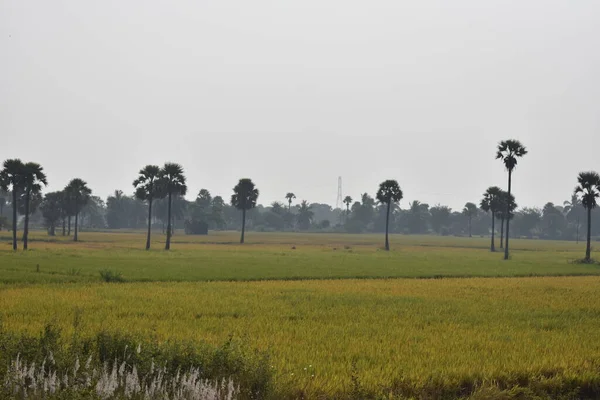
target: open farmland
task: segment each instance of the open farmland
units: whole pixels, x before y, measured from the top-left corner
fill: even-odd
[[[164,341],[177,340],[220,345],[232,336],[249,347],[269,352],[274,373],[274,397],[339,397],[370,394],[424,397],[470,395],[478,385],[519,386],[572,397],[597,397],[600,382],[600,275],[600,266],[570,263],[581,256],[583,243],[513,240],[513,259],[507,262],[487,250],[488,239],[415,236],[392,236],[392,253],[380,251],[380,235],[266,234],[250,233],[246,245],[237,245],[235,232],[199,237],[176,235],[171,253],[160,251],[158,240],[150,252],[139,250],[145,237],[137,233],[82,233],[80,243],[46,241],[47,237],[36,233],[29,252],[13,254],[5,243],[0,250],[0,316],[4,331],[37,334],[49,323],[55,323],[67,335],[73,334],[75,319],[81,334],[92,336],[99,331],[118,332]],[[102,283],[99,272],[105,268],[121,273],[126,283]],[[388,279],[446,277],[442,279]]]

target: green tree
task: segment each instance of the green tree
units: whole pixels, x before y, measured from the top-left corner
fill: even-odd
[[[580,227],[581,225],[580,220],[585,217],[585,210],[577,194],[573,194],[570,201],[565,201],[563,204],[564,208],[563,211],[566,216],[568,221],[575,223],[576,233],[576,243],[580,242],[579,241],[580,235]]]
[[[385,238],[385,250],[389,252],[389,225],[390,211],[392,204],[398,203],[403,197],[403,193],[397,181],[395,180],[386,180],[380,184],[379,188],[376,195],[377,200],[381,203],[387,205],[386,215]]]
[[[512,185],[512,174],[518,163],[518,159],[526,155],[528,152],[524,146],[517,140],[511,140],[501,141],[497,148],[496,159],[501,159],[508,172],[508,189],[507,191],[509,196],[511,195]],[[510,218],[506,220],[506,233],[504,259],[508,261],[509,255],[509,240]],[[509,205],[508,203],[507,206],[506,214],[510,215]]]
[[[498,187],[494,186],[487,189],[483,196],[480,206],[483,211],[487,212],[491,212],[492,221],[491,232],[491,244],[490,251],[495,252],[495,244],[494,240],[495,236],[495,220],[497,215],[500,210],[501,206],[501,202],[502,190]]]
[[[78,178],[76,178],[71,180],[64,190],[68,197],[75,217],[75,223],[74,236],[73,241],[78,242],[78,227],[79,223],[78,218],[81,210],[88,202],[92,192],[90,188],[88,187],[86,182]]]
[[[55,229],[58,223],[62,217],[62,200],[64,195],[63,192],[53,192],[45,194],[43,202],[40,206],[41,212],[44,219],[44,223],[48,230],[48,234],[51,236],[55,236]]]
[[[160,184],[160,167],[156,165],[147,165],[142,169],[140,170],[137,178],[132,182],[135,189],[135,197],[142,201],[146,201],[148,205],[148,220],[146,244],[146,250],[149,250],[151,245],[152,208],[153,202],[155,198],[160,198],[164,193]]]
[[[259,195],[259,191],[255,186],[251,179],[246,178],[242,178],[233,189],[233,194],[231,198],[231,205],[242,211],[242,229],[240,243],[244,243],[246,216],[246,212],[256,207],[257,200]]]
[[[581,202],[583,206],[587,211],[587,240],[585,261],[589,262],[591,259],[591,212],[597,205],[597,200],[600,195],[600,176],[598,173],[590,171],[591,172],[581,172],[578,177],[578,183],[574,193],[581,196]]]
[[[304,230],[308,230],[311,224],[314,214],[311,205],[304,199],[299,206],[298,204],[298,212],[297,216],[298,224],[299,229]]]
[[[47,186],[47,178],[40,164],[32,162],[29,162],[24,165],[22,178],[23,180],[24,202],[24,217],[25,215],[23,234],[23,250],[28,250],[28,240],[31,199],[32,195],[40,194],[42,189],[42,185]]]
[[[439,234],[444,235],[448,234],[449,230],[450,219],[452,212],[451,208],[447,206],[443,206],[438,204],[430,209],[431,219],[431,224],[432,230]]]
[[[161,185],[168,200],[167,225],[167,235],[165,247],[165,250],[170,250],[170,246],[172,233],[172,222],[171,218],[172,206],[172,199],[174,195],[186,196],[185,195],[187,191],[186,179],[184,175],[184,171],[181,165],[174,163],[165,163],[160,172]]]
[[[12,201],[13,215],[12,222],[13,250],[17,251],[17,222],[18,198],[19,194],[23,189],[23,181],[24,165],[20,159],[6,159],[3,164],[3,168],[0,172],[0,189],[6,191],[10,189],[12,193]]]
[[[406,217],[408,229],[411,234],[415,234],[426,233],[428,229],[427,224],[428,219],[430,216],[429,205],[425,203],[421,203],[420,201],[414,199],[410,204]]]
[[[288,203],[288,211],[291,212],[291,206],[293,199],[296,199],[296,195],[294,193],[290,192],[288,192],[285,197],[287,199]]]
[[[6,193],[4,190],[0,189],[0,218],[3,218],[4,216],[3,212],[6,205],[7,204]]]
[[[469,237],[472,237],[472,218],[477,215],[478,210],[477,205],[471,202],[467,202],[464,207],[462,211],[463,215],[468,218],[468,229]]]

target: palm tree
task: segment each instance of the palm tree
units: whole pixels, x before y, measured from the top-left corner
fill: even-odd
[[[481,209],[487,212],[491,212],[492,219],[491,234],[491,244],[490,251],[495,253],[495,245],[494,241],[495,233],[495,222],[496,216],[500,209],[501,204],[500,199],[502,195],[502,190],[498,187],[494,186],[487,189],[482,200],[480,205]]]
[[[297,215],[299,229],[307,230],[310,226],[314,213],[311,208],[310,204],[304,199],[298,207],[298,217]]]
[[[165,247],[165,250],[170,250],[170,245],[172,233],[172,222],[171,218],[172,208],[172,199],[173,195],[185,196],[187,191],[186,180],[182,166],[176,163],[165,163],[159,174],[160,185],[162,188],[168,199],[167,224],[167,235]]]
[[[511,196],[512,175],[513,171],[517,165],[519,159],[528,153],[525,147],[517,140],[504,140],[498,145],[497,150],[496,159],[501,159],[503,162],[508,172],[508,195]],[[506,219],[506,234],[504,258],[506,261],[509,257],[509,223],[510,219]],[[510,216],[510,210],[509,208],[510,204],[507,204],[506,214]]]
[[[396,180],[387,180],[382,182],[376,195],[378,201],[383,204],[387,204],[386,219],[385,246],[385,250],[389,252],[389,222],[390,210],[392,203],[396,203],[400,201],[403,197],[403,193]]]
[[[231,204],[239,210],[242,210],[242,229],[240,243],[244,243],[246,213],[246,211],[255,207],[259,194],[259,190],[255,188],[255,185],[250,178],[242,178],[233,189],[234,193],[231,197]]]
[[[583,207],[580,200],[577,195],[578,194],[573,194],[570,201],[566,201],[563,203],[564,207],[563,211],[565,216],[571,221],[574,219],[576,223],[576,243],[579,243],[580,223],[581,211],[583,211]]]
[[[285,197],[287,199],[288,203],[288,212],[291,212],[291,206],[293,199],[296,199],[296,197],[294,193],[290,192],[288,192]]]
[[[42,185],[47,186],[47,179],[45,174],[41,165],[33,162],[29,162],[24,165],[23,174],[23,178],[25,201],[25,215],[23,235],[23,250],[28,250],[28,242],[29,222],[31,198],[32,194],[40,194],[42,187]]]
[[[476,215],[478,210],[476,205],[475,204],[471,202],[467,202],[464,207],[462,212],[468,219],[468,227],[469,237],[472,237],[472,217]]]
[[[502,191],[499,201],[500,201],[499,210],[497,214],[497,218],[499,218],[501,223],[501,237],[500,248],[503,248],[504,232],[505,220],[508,224],[508,220],[514,216],[514,211],[517,207],[514,196],[505,191]],[[507,214],[507,207],[509,210],[509,214]]]
[[[146,250],[150,250],[152,217],[152,210],[153,200],[156,198],[160,198],[163,193],[160,183],[160,167],[156,165],[148,165],[139,171],[139,176],[133,183],[133,185],[136,189],[135,196],[140,200],[148,202],[148,222],[146,246]]]
[[[13,213],[12,226],[13,246],[13,250],[17,251],[17,214],[18,204],[17,200],[19,193],[23,187],[23,179],[24,165],[20,159],[6,159],[3,164],[3,168],[0,172],[0,189],[7,191],[10,186],[12,193],[12,203]]]
[[[597,198],[600,197],[600,175],[595,172],[581,172],[578,177],[578,185],[575,189],[574,193],[578,195],[581,194],[581,202],[583,206],[587,211],[587,240],[585,261],[590,263],[591,257],[591,210],[597,206]]]
[[[66,194],[69,199],[70,204],[75,217],[75,222],[74,237],[73,241],[78,242],[78,217],[81,210],[88,202],[91,194],[91,189],[88,187],[86,182],[78,178],[76,178],[71,180],[64,190]]]

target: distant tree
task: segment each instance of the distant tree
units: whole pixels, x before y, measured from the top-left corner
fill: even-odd
[[[350,212],[350,205],[352,204],[353,200],[351,196],[346,196],[343,201],[346,206],[346,210],[349,215]]]
[[[242,178],[233,189],[234,192],[231,198],[231,205],[242,211],[242,229],[240,243],[244,243],[245,228],[246,222],[246,212],[256,207],[257,200],[259,195],[259,191],[255,186],[251,179],[246,178]]]
[[[543,237],[550,239],[562,239],[566,226],[566,219],[562,211],[551,202],[547,202],[542,210],[542,221]]]
[[[223,229],[225,223],[224,216],[225,202],[221,196],[216,196],[212,199],[211,206],[211,219],[216,229]]]
[[[585,259],[588,263],[591,259],[591,215],[592,211],[597,205],[597,200],[600,196],[600,175],[595,172],[592,171],[588,172],[581,172],[578,177],[578,183],[574,193],[581,196],[581,202],[583,206],[587,211],[587,241]]]
[[[288,203],[288,211],[291,212],[291,206],[293,199],[296,199],[296,195],[294,193],[290,192],[288,192],[285,197],[287,199]]]
[[[511,194],[512,178],[512,174],[517,165],[519,159],[528,153],[525,147],[517,140],[507,140],[500,142],[497,148],[496,159],[500,159],[503,161],[504,165],[508,172],[508,190],[507,190],[509,197]],[[508,261],[509,255],[509,227],[510,218],[506,220],[506,233],[504,259]],[[507,207],[506,215],[510,215],[510,211]],[[509,207],[509,203],[505,206]]]
[[[88,187],[86,182],[78,178],[76,178],[71,180],[64,190],[70,200],[73,210],[75,218],[75,223],[74,236],[73,241],[78,242],[78,227],[79,223],[78,218],[81,210],[88,202],[91,195],[91,189]]]
[[[24,222],[23,237],[23,250],[28,250],[28,242],[29,224],[31,201],[31,196],[37,194],[41,193],[42,185],[47,186],[47,178],[40,164],[32,162],[27,162],[23,168],[23,175],[24,207],[25,205],[24,214],[25,218]]]
[[[495,220],[497,215],[500,210],[501,206],[501,202],[502,190],[498,187],[494,186],[487,189],[483,196],[483,198],[480,205],[481,209],[487,212],[491,212],[492,219],[491,234],[491,245],[490,250],[495,253],[495,244],[494,240],[495,234]]]
[[[186,180],[182,166],[175,163],[165,163],[160,172],[161,185],[168,200],[167,231],[167,235],[165,247],[165,250],[170,250],[170,246],[172,233],[172,223],[171,219],[172,205],[172,201],[173,195],[185,196],[187,191]]]
[[[18,198],[19,194],[23,189],[23,181],[24,165],[20,159],[6,159],[3,164],[3,168],[0,172],[0,189],[6,191],[10,189],[12,193],[12,205],[13,211],[12,226],[13,246],[13,250],[17,251],[17,222]]]
[[[444,235],[448,234],[449,230],[448,228],[452,211],[448,206],[444,206],[438,204],[430,209],[431,219],[431,225],[433,230],[439,234]]]
[[[138,177],[134,180],[133,185],[135,189],[135,197],[142,201],[146,201],[148,205],[148,221],[146,246],[146,250],[149,250],[151,245],[152,208],[154,199],[164,197],[164,191],[160,181],[160,167],[156,165],[147,165],[139,171]]]
[[[389,223],[390,211],[392,204],[398,203],[403,197],[403,193],[397,181],[395,180],[386,180],[380,184],[379,188],[376,195],[377,200],[381,203],[387,205],[386,216],[385,239],[385,250],[389,252]]]
[[[409,209],[406,215],[408,229],[411,234],[418,234],[427,232],[427,221],[430,216],[429,205],[425,203],[422,203],[418,200],[414,200],[410,205]]]
[[[503,248],[504,233],[504,229],[505,223],[514,216],[514,212],[517,207],[514,196],[506,191],[502,191],[499,200],[499,210],[497,213],[496,218],[500,219],[501,225],[501,235],[500,248]],[[508,209],[509,214],[506,213]]]
[[[566,201],[562,204],[564,205],[563,211],[569,221],[575,222],[576,228],[576,242],[579,243],[580,231],[580,221],[584,216],[585,210],[577,194],[573,194],[570,201]]]
[[[467,202],[464,207],[462,213],[462,214],[468,218],[468,229],[469,237],[472,237],[472,218],[477,215],[478,210],[477,205],[471,202]]]
[[[55,236],[55,229],[58,223],[62,217],[62,200],[64,195],[63,192],[52,192],[46,194],[40,206],[41,211],[44,219],[44,223],[48,230],[48,234],[51,236]]]
[[[280,216],[282,216],[284,213],[284,208],[283,204],[277,201],[275,201],[271,203],[271,211],[276,214]]]
[[[4,190],[0,189],[0,218],[3,218],[4,216],[3,211],[4,213],[4,208],[6,205],[7,204],[6,193]]]
[[[314,214],[311,205],[304,199],[299,206],[298,204],[298,212],[297,216],[298,224],[299,229],[304,230],[308,230],[311,224]]]

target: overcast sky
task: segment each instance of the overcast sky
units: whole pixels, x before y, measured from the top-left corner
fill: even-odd
[[[500,162],[494,159],[497,141],[510,138],[520,139],[530,151],[515,171],[514,192],[520,206],[542,206],[547,200],[560,204],[571,195],[579,170],[600,169],[600,2],[593,0],[478,0],[400,1],[314,0],[164,1],[0,0],[0,159],[15,158],[42,163],[49,177],[51,191],[61,189],[73,176],[85,179],[96,194],[105,197],[117,188],[132,193],[131,183],[142,165],[176,161],[185,167],[191,200],[201,187],[228,198],[238,178],[251,177],[261,191],[260,202],[266,204],[293,190],[299,199],[335,204],[338,176],[343,176],[343,193],[358,198],[361,192],[375,193],[381,180],[397,178],[404,192],[403,208],[413,199],[460,208],[467,201],[478,201],[488,185],[506,186],[506,174]]]

